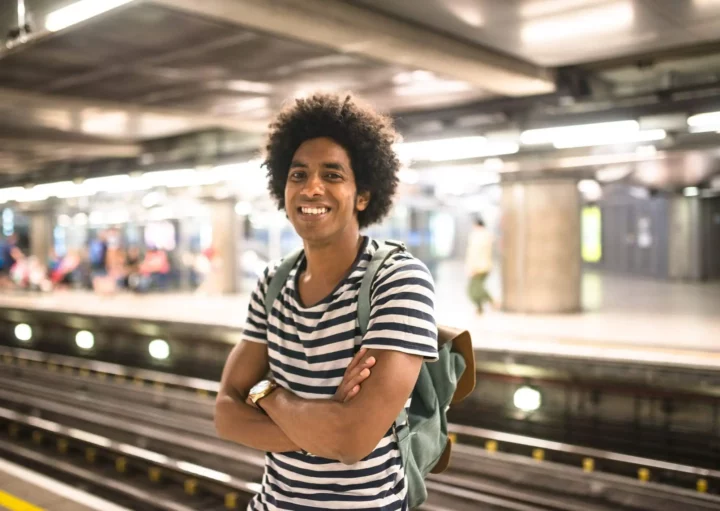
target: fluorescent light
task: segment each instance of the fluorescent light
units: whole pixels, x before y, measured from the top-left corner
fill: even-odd
[[[235,206],[235,214],[243,216],[249,216],[253,210],[253,206],[251,202],[247,201],[238,201]]]
[[[699,196],[699,189],[696,187],[685,187],[683,191],[684,196],[689,197],[695,197]]]
[[[151,356],[156,359],[163,360],[168,358],[170,354],[170,348],[168,344],[165,340],[159,339],[155,339],[149,343],[148,349]]]
[[[14,187],[0,189],[0,204],[10,201],[25,202],[46,200],[50,197],[66,198],[88,196],[101,192],[110,193],[117,193],[146,190],[151,188],[162,187],[174,188],[199,186],[236,181],[242,184],[241,192],[258,194],[265,190],[267,185],[265,173],[261,167],[262,160],[254,159],[244,162],[216,166],[209,170],[200,171],[190,168],[147,172],[136,177],[124,174],[86,179],[80,183],[69,181],[39,184],[30,188]]]
[[[132,178],[126,174],[122,174],[120,175],[115,175],[93,178],[88,178],[83,181],[82,185],[92,190],[96,193],[101,192],[111,192],[124,191],[128,189],[132,186]]]
[[[29,324],[21,323],[15,326],[14,333],[16,338],[21,341],[24,342],[31,340],[33,334],[32,329]]]
[[[81,226],[87,225],[88,221],[88,217],[86,213],[78,213],[73,217],[73,221],[74,225]]]
[[[0,189],[0,203],[7,202],[13,200],[17,200],[17,197],[24,193],[25,188],[21,187],[10,187],[8,188]]]
[[[657,149],[654,145],[650,144],[651,145],[641,145],[636,148],[636,153],[640,156],[654,157],[657,153]]]
[[[665,130],[659,129],[640,131],[634,134],[620,133],[606,133],[600,136],[587,136],[581,133],[577,134],[570,134],[566,135],[562,138],[556,139],[553,143],[554,147],[558,149],[582,147],[621,144],[637,143],[662,140],[667,136]]]
[[[602,196],[602,188],[598,181],[591,179],[587,179],[578,181],[578,189],[585,198],[590,201],[595,201],[599,200]]]
[[[94,339],[94,335],[89,331],[85,330],[81,330],[76,333],[75,341],[77,346],[83,349],[89,350],[93,348],[95,343]]]
[[[639,132],[639,123],[633,120],[618,121],[580,125],[575,125],[527,130],[521,133],[521,142],[526,145],[545,144],[549,144],[553,143],[557,140],[567,137],[583,137],[588,138],[605,136],[610,135],[633,134]]]
[[[505,155],[517,153],[520,146],[514,142],[494,141],[490,142],[484,137],[478,136],[465,137],[406,143],[396,144],[395,149],[399,157],[404,160],[425,161],[436,162]]]
[[[498,172],[502,171],[505,165],[502,159],[495,157],[491,157],[486,160],[483,164],[483,170],[494,172]]]
[[[579,37],[587,37],[597,34],[614,32],[631,27],[634,20],[634,8],[627,0],[600,7],[584,9],[567,14],[552,16],[527,23],[521,30],[521,39],[526,46],[571,39]]]
[[[81,0],[72,4],[54,11],[46,17],[45,28],[52,33],[58,31],[96,16],[130,2],[134,0]]]
[[[106,223],[104,211],[95,210],[90,213],[88,220],[90,225],[101,225]]]
[[[715,112],[708,112],[691,116],[687,119],[687,123],[690,127],[692,132],[716,131],[720,129],[720,110]]]
[[[569,10],[583,7],[587,5],[587,0],[537,0],[529,2],[524,2],[519,8],[521,18],[534,18],[542,16],[546,16]]]
[[[196,171],[193,169],[177,169],[175,170],[156,171],[144,173],[140,177],[140,179],[148,188],[157,186],[176,187],[192,186],[195,182],[196,178]]]
[[[393,90],[396,95],[401,96],[421,96],[437,94],[446,94],[466,92],[472,90],[471,84],[463,81],[449,80],[439,80],[432,82],[426,82],[422,81],[399,86],[396,86]]]
[[[530,412],[538,410],[542,403],[542,397],[539,391],[531,387],[523,386],[514,393],[513,402],[515,407],[525,412]]]
[[[626,177],[633,171],[632,167],[629,165],[610,165],[596,171],[595,176],[598,181],[605,182],[610,182],[617,181]]]

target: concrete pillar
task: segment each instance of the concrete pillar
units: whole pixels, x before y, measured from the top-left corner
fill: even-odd
[[[671,279],[688,280],[702,280],[702,219],[701,200],[696,197],[672,197],[670,205],[669,254],[669,275]]]
[[[576,180],[529,180],[517,182],[504,183],[501,204],[503,309],[512,312],[537,313],[570,313],[581,311],[581,202]]]
[[[217,200],[209,203],[211,213],[212,235],[212,249],[214,254],[209,277],[210,281],[205,289],[214,294],[228,294],[237,292],[239,285],[239,245],[241,238],[238,234],[239,223],[234,209],[235,205],[235,200]]]
[[[53,236],[53,217],[51,213],[47,211],[39,210],[41,211],[34,211],[29,213],[30,219],[30,230],[29,235],[30,253],[29,255],[37,257],[40,262],[44,264],[47,260],[52,246]]]

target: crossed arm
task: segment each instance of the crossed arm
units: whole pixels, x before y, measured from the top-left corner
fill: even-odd
[[[298,397],[286,389],[278,389],[259,402],[267,416],[244,402],[250,388],[267,374],[268,366],[267,346],[243,340],[232,352],[225,367],[216,405],[215,423],[220,436],[253,448],[271,452],[296,451],[302,449],[318,456],[353,464],[369,455],[389,429],[404,406],[416,382],[422,363],[422,357],[394,351],[370,350],[356,362],[355,370],[347,373],[339,389],[342,395],[331,400],[309,400]],[[363,376],[361,371],[373,365],[371,374]],[[358,392],[357,381],[362,381],[362,391]]]

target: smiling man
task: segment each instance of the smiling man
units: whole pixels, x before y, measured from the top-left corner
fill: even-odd
[[[375,276],[370,295],[370,318],[365,335],[361,334],[358,321],[358,300],[361,281],[379,244],[361,233],[362,228],[382,220],[389,212],[398,181],[399,162],[393,150],[396,134],[389,119],[348,97],[319,95],[297,100],[283,111],[271,126],[266,156],[270,192],[303,240],[303,249],[267,314],[265,299],[278,264],[270,265],[252,294],[242,343],[235,347],[226,364],[216,406],[215,424],[221,437],[267,452],[261,492],[250,502],[250,510],[362,509],[367,510],[407,510],[405,475],[396,436],[406,425],[393,426],[398,414],[407,407],[423,361],[437,359],[437,329],[434,317],[434,285],[426,266],[406,251],[398,251],[385,260]]]

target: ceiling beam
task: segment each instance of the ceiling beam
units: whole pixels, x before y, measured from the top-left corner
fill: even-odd
[[[347,53],[403,66],[410,69],[423,69],[445,77],[464,81],[484,90],[498,95],[519,96],[549,93],[555,90],[553,77],[547,69],[468,43],[463,42],[427,29],[338,0],[152,0],[152,2],[200,16],[219,19],[249,28]]]
[[[0,87],[0,108],[4,107],[10,110],[22,110],[29,119],[35,114],[42,119],[43,113],[50,113],[56,124],[48,127],[68,132],[74,132],[123,140],[137,140],[163,137],[210,128],[222,128],[244,132],[261,133],[267,129],[267,122],[247,121],[238,118],[217,116],[190,110],[143,105],[134,105],[127,102],[102,100],[45,94]]]
[[[104,157],[121,158],[138,156],[142,151],[142,147],[136,144],[99,142],[91,141],[56,140],[46,138],[26,137],[15,137],[1,136],[0,141],[0,153],[12,153],[20,151],[39,152],[68,152],[77,157]]]

